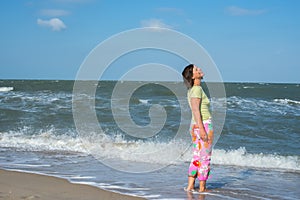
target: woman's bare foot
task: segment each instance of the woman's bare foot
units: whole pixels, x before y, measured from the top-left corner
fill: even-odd
[[[199,192],[205,192],[206,190],[206,181],[200,181],[199,190]]]
[[[200,188],[198,191],[200,193],[207,192],[211,192],[213,191],[206,188],[202,189],[204,188]]]
[[[193,191],[194,189],[195,178],[190,176],[188,178],[188,185],[186,189],[189,191]]]

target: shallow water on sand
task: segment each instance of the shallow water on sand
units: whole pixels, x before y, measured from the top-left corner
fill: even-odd
[[[72,153],[65,155],[61,152],[54,152],[50,153],[44,152],[15,152],[11,149],[9,154],[6,150],[0,152],[0,162],[2,168],[16,170],[27,171],[65,178],[72,182],[93,185],[104,189],[121,193],[135,195],[145,197],[148,199],[241,199],[297,199],[300,195],[299,189],[300,183],[300,172],[285,172],[278,170],[267,170],[255,168],[231,166],[212,165],[212,174],[206,185],[212,192],[203,194],[192,194],[186,193],[183,189],[186,185],[187,178],[186,171],[189,163],[185,163],[168,166],[156,171],[148,173],[133,173],[121,172],[106,166],[93,157],[82,154]],[[199,185],[196,181],[196,190]]]

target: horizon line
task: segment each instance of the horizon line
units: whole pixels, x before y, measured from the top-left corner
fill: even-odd
[[[173,80],[175,81],[169,80],[166,81],[162,80],[116,80],[112,79],[94,80],[87,80],[65,79],[53,79],[43,78],[39,79],[31,78],[26,78],[22,79],[16,78],[17,79],[11,78],[3,78],[5,79],[0,78],[0,81],[10,80],[13,81],[105,81],[118,82],[116,81],[125,82],[170,82],[183,83],[183,81]],[[242,83],[255,84],[253,83],[262,84],[300,84],[299,82],[271,82],[253,81],[225,81],[221,82],[215,81],[207,81],[203,80],[204,84],[205,82],[216,83]]]

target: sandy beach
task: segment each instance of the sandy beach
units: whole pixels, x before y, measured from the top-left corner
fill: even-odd
[[[19,172],[0,170],[0,200],[32,200],[36,199],[51,200],[66,200],[70,199],[74,200],[78,199],[83,200],[120,200],[118,199],[127,200],[144,199],[137,197],[129,196],[116,193],[110,192],[91,186],[79,184],[73,184],[63,179],[48,176]]]

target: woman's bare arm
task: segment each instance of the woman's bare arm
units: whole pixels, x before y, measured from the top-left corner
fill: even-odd
[[[204,127],[202,120],[202,117],[200,112],[201,106],[200,108],[201,102],[201,98],[191,98],[191,108],[194,118],[195,121],[197,126],[199,127],[200,132],[200,136],[202,140],[206,142],[207,140],[207,134]]]

